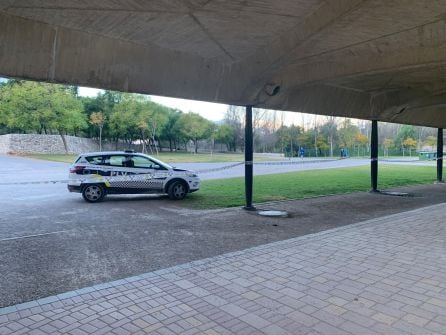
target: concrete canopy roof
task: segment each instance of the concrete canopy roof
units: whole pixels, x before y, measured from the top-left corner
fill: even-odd
[[[251,104],[257,107],[441,127],[446,127],[446,0],[159,0],[155,1],[137,0],[0,0],[0,75],[110,89],[241,105]]]

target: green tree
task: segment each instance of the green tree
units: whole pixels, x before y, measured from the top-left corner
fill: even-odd
[[[281,126],[276,132],[277,141],[280,143],[281,151],[290,153],[292,156],[296,155],[300,147],[308,147],[306,142],[310,137],[303,137],[303,129],[298,126],[292,125],[290,126]]]
[[[68,91],[64,88],[60,86],[53,86],[47,87],[51,84],[45,84],[51,94],[49,95],[50,99],[50,109],[53,114],[49,117],[48,124],[49,128],[57,130],[62,139],[66,153],[68,153],[68,149],[65,137],[66,134],[72,133],[76,136],[79,131],[87,126],[86,118],[83,112],[83,107],[81,102],[77,99]]]
[[[161,132],[161,138],[167,140],[169,143],[169,148],[171,152],[172,152],[175,147],[176,150],[177,146],[177,142],[180,140],[180,135],[176,128],[176,124],[182,113],[181,111],[173,109],[169,109],[168,114],[168,118]]]
[[[236,131],[232,125],[225,123],[223,123],[217,127],[215,138],[217,142],[219,142],[225,144],[228,150],[231,151],[236,151],[234,142],[235,134]]]
[[[55,131],[61,136],[66,153],[68,150],[65,135],[71,133],[76,134],[87,126],[86,119],[83,110],[82,102],[75,97],[65,86],[33,82],[21,81],[14,81],[6,85],[2,86],[0,98],[0,122],[13,131],[27,132],[48,133]]]
[[[117,149],[119,140],[122,139],[129,144],[139,139],[143,146],[142,150],[145,151],[148,144],[152,153],[154,148],[158,153],[158,148],[157,143],[162,130],[168,122],[169,116],[169,108],[152,102],[147,96],[132,94],[123,94],[119,96],[120,101],[115,103],[110,118],[109,125],[111,134],[115,139]]]
[[[347,148],[352,148],[354,145],[355,141],[355,137],[359,132],[360,134],[359,128],[355,125],[353,125],[350,119],[345,119],[338,131],[339,133],[340,147]]]
[[[177,128],[183,135],[185,139],[192,140],[194,144],[196,154],[198,151],[198,141],[209,138],[212,128],[212,123],[198,114],[194,113],[186,113],[181,115],[177,123]]]
[[[118,103],[114,105],[109,120],[110,134],[114,137],[115,141],[116,149],[118,148],[118,144],[120,139],[124,140],[128,145],[140,137],[140,125],[138,123],[138,115],[141,109],[141,97],[127,93],[123,95],[122,100]]]
[[[169,118],[169,109],[166,107],[152,102],[147,100],[146,101],[142,100],[144,101],[140,101],[140,106],[138,116],[138,127],[141,132],[141,140],[143,143],[146,141],[145,134],[146,131],[149,137],[149,142],[152,153],[153,151],[153,147],[155,148],[157,155],[158,153],[157,138],[159,138],[161,131],[165,126],[168,122]]]

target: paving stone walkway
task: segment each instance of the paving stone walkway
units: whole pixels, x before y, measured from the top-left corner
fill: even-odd
[[[183,334],[295,334],[356,334],[446,334],[446,203],[398,214],[315,234],[278,242],[170,268],[0,309],[0,334],[73,334]]]

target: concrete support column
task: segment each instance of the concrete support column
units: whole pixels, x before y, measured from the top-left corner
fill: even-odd
[[[244,208],[246,210],[255,210],[252,204],[253,184],[253,140],[252,117],[252,106],[246,106],[245,125],[245,190],[246,204]]]
[[[442,182],[443,180],[443,132],[443,128],[438,128],[437,143],[437,182]]]
[[[376,120],[372,120],[371,141],[371,182],[372,192],[378,192],[377,188],[378,180],[378,121]]]

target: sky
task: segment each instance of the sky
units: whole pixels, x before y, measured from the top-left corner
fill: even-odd
[[[227,109],[229,105],[222,104],[212,103],[193,100],[189,100],[165,97],[151,95],[151,100],[155,102],[169,107],[178,109],[184,112],[193,112],[199,114],[207,119],[214,121],[218,121],[222,120]],[[84,96],[89,96],[93,97],[97,95],[101,90],[91,88],[83,87],[79,87],[79,95]]]
[[[197,113],[209,120],[218,121],[224,119],[224,115],[230,105],[191,100],[181,99],[151,95],[151,100],[155,102],[169,107],[178,109],[184,112],[192,112]],[[290,112],[285,112],[284,122],[287,126],[293,124],[303,126],[303,115],[305,119],[305,126],[309,126],[309,124],[314,117],[314,115]],[[79,95],[93,97],[103,90],[85,87],[79,87]]]
[[[225,104],[219,104],[193,100],[189,100],[166,97],[151,95],[151,100],[155,102],[169,107],[178,109],[184,112],[192,112],[197,113],[209,120],[216,121],[222,120],[229,106]],[[315,116],[313,115],[290,112],[284,112],[284,124],[289,125],[293,124],[301,126],[310,127],[314,120]],[[79,87],[79,95],[94,97],[103,90],[85,87]],[[6,81],[8,79],[0,78],[0,82]]]

